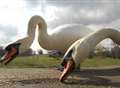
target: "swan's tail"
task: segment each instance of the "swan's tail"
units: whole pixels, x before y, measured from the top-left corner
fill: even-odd
[[[28,30],[27,34],[30,36],[34,36],[35,35],[35,31],[37,24],[39,28],[37,29],[43,29],[45,31],[47,29],[47,25],[45,21],[41,16],[35,15],[31,17],[28,23]]]

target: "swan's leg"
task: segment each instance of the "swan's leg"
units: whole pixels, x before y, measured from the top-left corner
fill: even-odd
[[[59,79],[61,82],[65,82],[64,81],[69,75],[73,70],[75,68],[75,64],[73,60],[74,59],[69,59],[68,61],[64,63],[64,69]]]

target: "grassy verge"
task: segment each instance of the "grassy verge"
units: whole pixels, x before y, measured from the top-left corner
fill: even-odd
[[[1,63],[1,67],[33,67],[34,68],[35,67],[48,68],[61,66],[59,65],[60,61],[60,58],[56,58],[45,56],[41,55],[43,56],[30,56],[18,57],[16,58],[11,62],[7,65],[5,66],[2,64]]]
[[[0,63],[0,67],[34,67],[47,68],[56,67],[60,67],[61,58],[58,58],[45,56],[41,55],[43,56],[32,56],[22,57],[18,57],[15,59],[10,63],[6,66],[5,66],[1,64]],[[95,67],[110,66],[120,66],[120,59],[116,59],[104,57],[95,57],[91,59],[86,59],[85,62],[80,66],[85,67]]]
[[[120,59],[117,58],[115,59],[107,57],[95,57],[91,59],[86,59],[84,63],[83,62],[81,66],[84,67],[99,67],[112,66],[120,66]]]

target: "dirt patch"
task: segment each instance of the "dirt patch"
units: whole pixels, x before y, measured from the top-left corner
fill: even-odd
[[[61,73],[60,71],[55,69],[56,68],[51,69],[37,68],[0,68],[0,88],[120,88],[120,69],[119,67],[116,67],[112,68],[93,68],[85,69],[87,68],[82,68],[80,72],[75,72],[67,79],[65,83],[60,83],[58,79]]]

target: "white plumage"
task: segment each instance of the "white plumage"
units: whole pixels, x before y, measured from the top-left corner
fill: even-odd
[[[20,47],[20,51],[22,52],[29,48],[32,43],[35,36],[35,30],[37,25],[38,25],[38,29],[39,35],[38,39],[39,43],[44,49],[51,50],[58,50],[62,52],[65,52],[71,44],[80,38],[81,38],[86,35],[92,32],[93,31],[88,28],[82,25],[78,24],[67,24],[56,28],[52,30],[51,29],[51,33],[48,33],[47,29],[47,25],[45,21],[41,16],[35,15],[34,17],[33,15],[29,21],[28,26],[28,36],[24,38],[17,41],[15,42],[20,43],[21,43]]]

